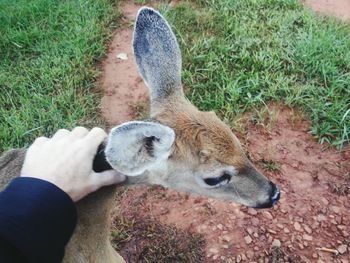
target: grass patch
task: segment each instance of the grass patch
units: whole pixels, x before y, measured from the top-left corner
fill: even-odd
[[[68,0],[64,1],[44,0],[1,0],[0,5],[0,117],[0,152],[9,148],[27,146],[36,136],[49,135],[58,128],[71,128],[79,124],[93,123],[96,119],[97,108],[99,100],[94,89],[94,82],[98,74],[95,68],[96,61],[105,54],[105,44],[109,37],[117,16],[114,0]]]
[[[270,101],[283,101],[286,105],[300,107],[312,121],[312,133],[321,143],[327,142],[339,147],[350,141],[350,32],[348,25],[329,18],[317,17],[309,11],[304,9],[297,0],[196,0],[180,4],[174,7],[163,6],[162,11],[174,27],[181,46],[183,57],[183,79],[187,96],[202,110],[213,109],[227,121],[232,122],[237,114],[265,105]]]
[[[262,159],[258,161],[258,163],[264,170],[274,172],[279,172],[280,170],[280,164],[275,161],[271,160]]]

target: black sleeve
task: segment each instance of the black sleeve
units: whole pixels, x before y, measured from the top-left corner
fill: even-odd
[[[0,192],[0,262],[33,262],[38,263],[45,262],[49,263],[59,262],[63,259],[65,246],[68,242],[74,230],[77,218],[75,205],[69,196],[63,191],[56,186],[46,181],[28,177],[20,177],[13,180],[3,192]]]

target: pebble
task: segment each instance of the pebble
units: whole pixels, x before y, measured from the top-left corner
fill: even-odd
[[[267,231],[272,234],[277,234],[277,232],[271,229],[268,229]]]
[[[248,227],[247,230],[248,234],[250,234],[250,236],[253,232],[253,230],[252,229]]]
[[[301,225],[297,222],[295,222],[294,225],[295,230],[300,231],[301,229]]]
[[[317,217],[317,221],[321,222],[322,221],[326,221],[326,219],[327,219],[325,215],[321,214],[320,213]]]
[[[241,255],[237,255],[236,260],[237,263],[240,263],[242,259]]]
[[[281,247],[281,241],[278,239],[274,239],[274,241],[272,243],[272,247]]]
[[[257,215],[257,211],[256,210],[252,208],[248,208],[248,212],[247,210],[248,214],[253,215]]]
[[[247,251],[246,254],[247,258],[251,259],[254,258],[254,252],[252,251]]]
[[[304,240],[311,241],[313,240],[313,237],[309,235],[305,234],[304,233],[303,238]]]
[[[284,233],[288,234],[289,232],[290,234],[290,230],[288,228],[284,228]]]
[[[306,225],[304,225],[304,227],[305,231],[309,234],[313,233],[312,232],[311,228]]]
[[[273,220],[273,217],[270,212],[266,211],[265,212],[264,210],[263,215],[266,219]]]
[[[252,218],[251,221],[253,226],[258,226],[259,224],[259,219],[257,218]]]
[[[250,244],[252,242],[252,238],[248,235],[244,237],[246,244]]]
[[[222,224],[218,224],[217,227],[218,229],[222,230],[223,229],[223,225]]]
[[[339,214],[340,212],[340,207],[336,206],[331,206],[331,209],[334,213]]]
[[[219,252],[219,250],[218,249],[213,247],[214,248],[210,248],[209,251],[211,254],[218,254]]]
[[[321,199],[320,199],[322,203],[326,206],[330,203],[329,202],[325,197],[321,197]]]
[[[231,241],[231,237],[227,235],[224,235],[222,238],[222,240],[226,242],[230,242]]]
[[[284,227],[283,225],[279,223],[278,225],[277,223],[277,227],[281,229],[285,228]]]
[[[347,250],[347,245],[343,244],[344,245],[340,245],[337,249],[338,250],[340,254],[344,254]]]

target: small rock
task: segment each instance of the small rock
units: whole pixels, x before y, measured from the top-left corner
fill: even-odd
[[[259,251],[260,250],[258,246],[254,246],[254,250],[257,251]]]
[[[340,254],[344,254],[347,250],[347,245],[343,244],[344,245],[340,245],[337,249],[338,250]]]
[[[225,249],[228,249],[230,247],[227,245],[223,245],[221,246]]]
[[[300,231],[301,229],[301,224],[300,226],[299,222],[295,222],[294,225],[295,230]]]
[[[283,225],[279,223],[278,225],[277,223],[277,227],[281,229],[285,228],[284,227]]]
[[[236,260],[237,263],[240,263],[242,259],[241,255],[237,255]]]
[[[212,254],[218,254],[219,252],[219,250],[217,248],[213,247],[209,249],[209,252]]]
[[[320,213],[317,217],[317,221],[322,222],[320,221],[325,221],[327,219],[325,215],[321,214]]]
[[[230,242],[231,241],[231,237],[227,235],[224,235],[222,238],[222,240],[226,242]]]
[[[222,230],[223,229],[223,225],[222,224],[218,224],[217,227],[218,229]]]
[[[284,228],[284,233],[288,234],[289,232],[290,234],[290,230],[288,228]]]
[[[304,249],[304,246],[302,244],[298,244],[298,246],[300,249]]]
[[[254,234],[253,232],[253,236],[256,238],[260,237],[259,236],[258,233],[255,232]]]
[[[244,237],[246,244],[250,244],[252,242],[252,238],[248,235]]]
[[[128,58],[128,57],[127,53],[121,53],[117,54],[116,58],[122,60],[127,60]]]
[[[250,236],[253,232],[253,231],[249,226],[247,229],[248,234],[250,234]]]
[[[259,224],[259,219],[257,218],[252,218],[251,221],[253,226],[258,226]]]
[[[253,208],[248,208],[248,212],[247,210],[248,214],[253,215],[257,215],[257,211]]]
[[[254,252],[249,250],[249,251],[246,252],[246,256],[250,259],[254,258]]]
[[[313,233],[312,232],[311,228],[306,225],[304,225],[304,227],[305,231],[309,234]]]
[[[272,247],[281,247],[281,243],[280,240],[276,239],[274,239],[274,241],[272,243]]]
[[[241,257],[243,261],[247,260],[247,258],[245,254],[241,254]]]
[[[325,197],[321,197],[321,199],[320,199],[322,203],[326,206],[330,203],[329,202]]]
[[[311,241],[313,240],[313,237],[309,235],[305,234],[304,233],[303,238],[304,240]]]
[[[315,252],[314,254],[313,252],[312,257],[316,259],[317,257],[318,259],[318,256]]]
[[[268,229],[267,231],[272,234],[277,234],[277,232],[271,229]]]
[[[219,255],[215,255],[212,257],[214,261],[215,260],[217,259]]]
[[[263,215],[266,219],[273,220],[273,217],[270,212],[266,211],[265,212],[264,210]]]
[[[336,206],[331,206],[331,209],[334,213],[339,214],[340,212],[340,207]]]

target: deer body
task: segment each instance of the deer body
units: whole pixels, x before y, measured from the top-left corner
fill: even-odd
[[[201,112],[184,97],[181,81],[181,53],[174,34],[165,19],[155,10],[143,7],[139,12],[135,26],[133,43],[135,58],[140,74],[150,90],[151,115],[149,121],[132,121],[114,128],[110,133],[105,152],[108,161],[114,169],[128,175],[125,185],[142,184],[158,184],[181,191],[196,193],[210,197],[229,200],[257,208],[270,207],[279,199],[279,189],[257,171],[245,155],[238,140],[231,131],[213,112]],[[113,249],[109,241],[110,212],[113,206],[114,194],[114,187],[106,187],[77,202],[78,223],[74,233],[67,247],[64,262],[105,262],[125,262]],[[25,150],[17,150],[5,154],[0,160],[0,188],[5,186],[11,178],[19,176]]]

